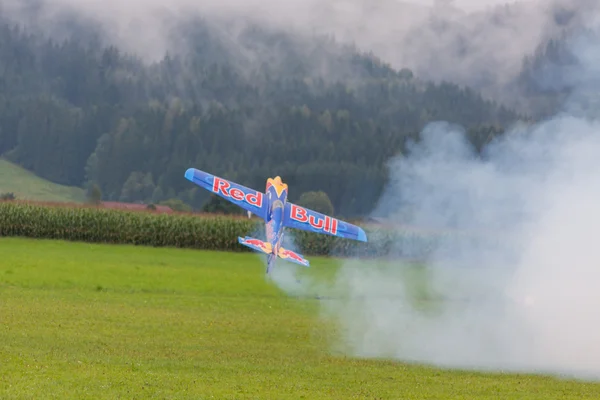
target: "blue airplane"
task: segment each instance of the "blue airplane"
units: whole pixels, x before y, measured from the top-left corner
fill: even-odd
[[[308,267],[310,263],[302,255],[282,247],[285,226],[286,227],[366,242],[367,238],[363,229],[357,226],[300,206],[287,201],[288,185],[282,182],[279,176],[267,179],[265,193],[254,190],[236,183],[190,167],[185,173],[185,178],[203,188],[221,197],[246,210],[249,217],[253,214],[265,220],[266,232],[266,241],[250,237],[238,237],[238,242],[254,250],[268,255],[267,276],[271,273],[277,257]]]

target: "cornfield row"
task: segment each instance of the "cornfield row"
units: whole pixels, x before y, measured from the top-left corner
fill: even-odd
[[[86,207],[59,207],[10,201],[0,203],[0,236],[14,236],[44,239],[52,239],[98,243],[127,244],[162,247],[171,247],[231,251],[252,251],[237,242],[237,237],[247,235],[264,239],[264,226],[262,221],[253,219],[230,218],[225,216],[198,217],[190,214],[177,214],[173,215]],[[404,257],[419,258],[424,256],[439,244],[439,240],[448,235],[419,234],[383,229],[364,228],[370,240],[367,244],[314,233],[295,230],[287,230],[284,245],[297,250],[306,255],[322,255],[371,257],[396,254]],[[293,246],[288,240],[293,239]]]

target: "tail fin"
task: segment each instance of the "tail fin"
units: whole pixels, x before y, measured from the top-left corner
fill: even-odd
[[[254,238],[246,236],[246,238],[238,237],[238,242],[256,251],[261,252],[265,254],[273,254],[273,249],[271,243],[267,242]],[[302,255],[287,249],[280,247],[277,256],[287,261],[291,262],[308,267],[310,266],[309,261],[305,259]],[[269,258],[269,269],[272,268],[272,263],[273,259]]]
[[[248,247],[254,250],[267,254],[272,254],[272,245],[269,243],[261,240],[246,236],[245,238],[239,237],[238,238],[239,243]]]
[[[308,267],[310,266],[309,261],[305,259],[302,255],[286,249],[285,249],[281,247],[280,246],[278,256],[281,258],[294,263]]]

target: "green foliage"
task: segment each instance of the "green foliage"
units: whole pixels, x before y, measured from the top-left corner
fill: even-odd
[[[146,201],[152,198],[152,195],[155,189],[155,185],[153,181],[151,173],[145,173],[137,171],[133,171],[123,185],[121,192],[120,199],[121,202],[134,202],[138,200]]]
[[[215,217],[199,217],[184,215],[172,215],[83,207],[76,208],[60,207],[48,207],[40,205],[17,203],[1,203],[0,208],[0,236],[20,236],[38,238],[139,245],[181,247],[204,249],[239,250],[236,235],[252,231],[253,227],[247,220]]]
[[[190,214],[170,215],[139,211],[129,211],[88,207],[53,207],[28,203],[0,202],[0,236],[18,236],[43,239],[53,239],[105,243],[176,247],[228,251],[252,251],[237,242],[237,237],[258,234],[264,236],[264,224],[260,221],[243,217],[219,216],[201,216]],[[294,230],[293,235],[295,248],[306,255],[322,255],[371,257],[394,254],[413,258],[425,256],[443,235],[427,235],[370,227],[365,227],[370,242],[364,243],[316,233]]]
[[[89,203],[94,204],[100,204],[102,198],[102,194],[101,190],[98,185],[94,183],[90,187],[87,192],[86,196]]]
[[[169,206],[172,210],[180,212],[192,212],[192,208],[187,204],[180,199],[174,198],[170,199],[169,199],[159,202],[159,205]]]
[[[202,206],[202,211],[208,213],[220,214],[231,215],[242,215],[246,212],[242,208],[224,199],[217,195],[211,194],[209,200]]]
[[[296,203],[299,205],[327,215],[334,216],[334,209],[332,204],[328,196],[325,192],[321,191],[310,191],[302,194],[299,199]]]

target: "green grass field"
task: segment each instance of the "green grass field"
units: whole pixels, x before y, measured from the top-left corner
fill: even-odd
[[[56,184],[41,178],[30,172],[6,160],[0,158],[0,193],[13,192],[18,199],[55,202],[81,202],[85,200],[85,191],[81,188],[65,186]]]
[[[600,399],[600,385],[536,376],[489,374],[447,371],[384,361],[354,359],[333,353],[330,347],[332,328],[319,317],[317,299],[287,297],[264,278],[263,264],[257,255],[73,243],[0,238],[0,399],[113,399],[117,398],[204,399],[586,399]],[[336,261],[311,258],[313,267],[302,272],[325,280],[335,273]]]

